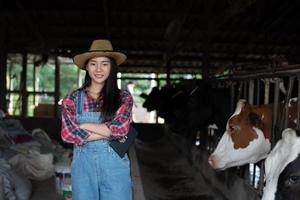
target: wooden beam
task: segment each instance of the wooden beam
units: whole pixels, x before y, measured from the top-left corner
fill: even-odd
[[[212,16],[211,20],[210,20],[214,25],[216,29],[221,26],[227,22],[233,17],[237,15],[242,12],[251,5],[257,1],[255,0],[235,0],[230,2],[232,3],[220,13],[216,15]],[[218,1],[215,1],[215,3],[218,3]]]
[[[249,73],[249,71],[240,73],[238,73],[227,75],[226,75],[219,78],[225,79],[234,80],[247,80],[255,78],[270,78],[279,77],[292,76],[296,75],[300,76],[300,65],[298,64],[294,64],[296,65],[290,65],[274,69],[269,69],[257,70],[254,72]],[[261,68],[264,68],[264,66],[261,66]]]

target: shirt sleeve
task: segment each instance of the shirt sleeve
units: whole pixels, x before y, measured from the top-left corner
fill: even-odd
[[[117,111],[115,116],[111,121],[105,122],[105,123],[110,130],[112,135],[112,138],[117,138],[125,136],[128,133],[131,121],[132,121],[132,115],[133,99],[131,95],[128,91],[124,90],[122,90],[120,95],[121,97],[121,104]]]
[[[61,137],[64,142],[78,144],[76,145],[80,145],[84,143],[85,139],[89,137],[90,133],[80,128],[75,119],[76,111],[74,100],[71,99],[67,97],[63,99],[62,104],[62,120]]]

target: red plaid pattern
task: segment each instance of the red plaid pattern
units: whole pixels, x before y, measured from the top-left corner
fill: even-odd
[[[77,123],[75,118],[76,114],[76,99],[79,88],[70,94],[65,97],[62,102],[62,121],[61,136],[63,140],[68,143],[73,143],[79,145],[83,144],[85,140],[89,135],[87,131],[80,129]],[[128,132],[130,124],[132,117],[132,113],[133,99],[130,93],[126,90],[120,90],[121,105],[117,111],[115,117],[111,121],[105,122],[107,126],[111,131],[113,137],[117,137],[117,138],[125,136]],[[96,100],[94,99],[88,94],[86,89],[84,87],[84,101],[83,112],[101,112],[103,104],[103,100],[101,97]]]

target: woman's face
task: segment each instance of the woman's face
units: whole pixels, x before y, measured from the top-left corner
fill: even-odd
[[[110,73],[111,67],[111,63],[109,58],[107,57],[94,57],[89,60],[86,66],[86,70],[88,71],[90,77],[93,84],[104,84]]]

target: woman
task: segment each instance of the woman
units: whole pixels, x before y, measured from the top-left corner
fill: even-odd
[[[119,157],[109,145],[109,140],[116,139],[122,141],[128,132],[131,120],[133,100],[129,92],[125,90],[119,90],[117,87],[117,66],[126,61],[126,56],[122,53],[114,51],[109,40],[94,40],[89,51],[75,56],[73,61],[78,67],[87,71],[85,82],[82,87],[72,92],[63,99],[62,104],[62,129],[61,136],[64,141],[70,143],[74,143],[74,151],[71,169],[72,183],[72,194],[74,200],[130,200],[132,191],[131,187],[130,166],[127,154],[124,158]]]

